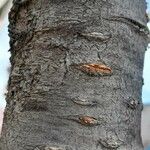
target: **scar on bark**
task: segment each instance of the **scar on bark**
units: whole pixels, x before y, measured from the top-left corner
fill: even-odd
[[[79,98],[71,100],[75,103],[75,104],[83,106],[89,106],[90,107],[97,106],[98,103],[96,101],[92,101],[83,99],[77,99]]]
[[[67,116],[58,116],[58,118],[63,119],[74,121],[82,125],[87,126],[95,126],[103,124],[101,123],[104,122],[103,119],[98,119],[94,117],[90,116],[82,115],[69,115]]]
[[[107,18],[105,17],[102,18],[109,21],[116,21],[125,23],[133,27],[140,32],[146,34],[144,35],[148,35],[149,34],[149,30],[147,26],[143,23],[139,21],[135,20],[134,19],[123,16],[111,16]]]
[[[66,150],[60,147],[50,146],[49,146],[39,146],[33,149],[36,150]]]
[[[108,42],[110,40],[111,36],[112,35],[108,33],[94,32],[82,32],[84,33],[79,33],[79,35],[84,37],[88,39],[89,40],[96,40],[102,42]]]
[[[77,68],[79,70],[80,70],[85,73],[92,76],[108,76],[112,75],[112,69],[109,67],[103,64],[88,63],[84,64],[82,64],[74,65],[76,69]]]

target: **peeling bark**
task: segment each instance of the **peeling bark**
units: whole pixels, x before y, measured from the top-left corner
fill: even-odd
[[[23,1],[15,0],[9,16],[10,23],[9,27],[11,60],[11,71],[8,86],[7,100],[0,144],[0,150],[105,150],[109,149],[120,150],[143,150],[140,132],[141,112],[142,108],[141,93],[143,82],[142,76],[144,55],[147,45],[147,29],[146,27],[147,19],[145,15],[146,5],[144,0],[128,0],[124,1],[120,0],[71,0],[39,0]]]

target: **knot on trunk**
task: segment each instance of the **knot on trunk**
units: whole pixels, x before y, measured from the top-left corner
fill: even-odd
[[[110,149],[116,149],[121,146],[122,142],[123,141],[119,141],[117,138],[117,137],[112,136],[114,137],[110,136],[112,137],[107,137],[101,138],[99,139],[99,143],[104,147]]]

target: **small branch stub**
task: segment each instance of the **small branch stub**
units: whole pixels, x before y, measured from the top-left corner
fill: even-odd
[[[77,68],[85,73],[86,73],[90,75],[97,76],[107,76],[112,74],[112,69],[109,67],[103,64],[82,64],[77,67]]]

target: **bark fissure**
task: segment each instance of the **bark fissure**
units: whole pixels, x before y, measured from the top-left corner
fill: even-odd
[[[103,19],[111,21],[117,21],[125,23],[133,27],[139,31],[140,32],[146,34],[144,35],[148,35],[149,34],[149,30],[147,26],[143,23],[133,19],[123,16],[111,16],[107,18],[103,17]]]

